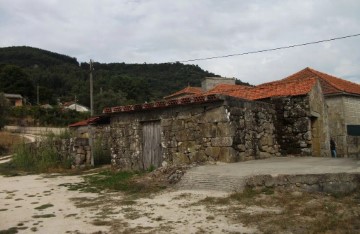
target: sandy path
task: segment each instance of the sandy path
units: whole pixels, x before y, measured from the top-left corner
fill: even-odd
[[[20,232],[28,233],[32,230],[38,233],[74,233],[77,231],[89,233],[97,231],[105,230],[105,228],[91,225],[88,223],[92,220],[86,216],[86,210],[77,208],[73,203],[68,200],[72,197],[85,196],[77,191],[70,191],[65,187],[58,185],[64,183],[74,183],[81,182],[82,178],[73,176],[46,178],[40,175],[28,175],[30,176],[6,177],[0,177],[0,230],[6,230],[13,227],[26,228],[25,230],[17,230]],[[35,209],[36,207],[48,204],[50,207],[43,209]],[[86,194],[87,198],[97,196],[97,194]]]
[[[214,233],[227,233],[242,232],[251,233],[256,230],[243,227],[240,223],[233,223],[224,215],[215,214],[199,201],[209,196],[218,197],[227,195],[226,193],[210,191],[187,191],[167,190],[151,197],[137,199],[129,197],[125,197],[120,193],[83,193],[76,191],[69,191],[67,187],[58,185],[68,183],[76,184],[84,180],[79,176],[57,176],[47,177],[43,175],[28,175],[30,176],[6,177],[0,177],[0,230],[7,230],[14,227],[21,233],[103,233]]]

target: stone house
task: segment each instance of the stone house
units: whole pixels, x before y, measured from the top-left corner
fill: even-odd
[[[110,116],[110,128],[112,159],[113,166],[118,168],[135,170],[148,168],[152,166],[158,167],[165,164],[177,164],[208,161],[216,161],[233,162],[245,160],[265,158],[290,154],[308,156],[329,156],[329,135],[327,110],[322,89],[321,81],[313,76],[306,79],[286,79],[268,83],[253,87],[236,85],[231,81],[226,84],[222,83],[224,78],[219,79],[216,86],[216,79],[206,80],[202,83],[202,93],[189,94],[189,89],[185,89],[176,93],[169,98],[158,102],[108,108],[104,108],[104,114]]]
[[[4,97],[8,100],[11,105],[11,106],[20,107],[18,106],[23,106],[23,99],[22,95],[18,94],[12,94],[4,93]]]
[[[310,68],[306,68],[282,80],[284,81],[297,80],[307,80],[313,78],[317,79],[320,82],[327,107],[329,133],[334,139],[337,145],[337,154],[341,157],[360,157],[360,85],[320,72]]]

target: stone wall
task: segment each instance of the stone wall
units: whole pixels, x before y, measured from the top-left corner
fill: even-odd
[[[329,120],[328,124],[329,128],[330,136],[333,137],[337,145],[337,153],[339,157],[347,157],[347,132],[345,122],[345,112],[344,101],[343,96],[329,96],[325,98],[328,109],[328,120]]]
[[[241,160],[263,158],[276,156],[279,148],[275,139],[275,129],[274,125],[275,113],[271,105],[255,102],[249,102],[227,98],[222,99],[224,100],[213,103],[179,106],[158,110],[151,110],[139,112],[117,114],[111,118],[112,158],[112,165],[121,169],[139,170],[143,169],[142,128],[142,122],[160,120],[161,134],[162,160],[164,164],[189,164],[195,162],[213,161],[234,162]]]
[[[342,99],[344,99],[345,119],[345,124],[358,125],[360,125],[360,97],[356,97],[346,96]]]
[[[313,87],[312,91],[307,95],[309,96],[310,112],[311,133],[311,140],[312,156],[330,157],[330,135],[329,130],[328,111],[324,96],[320,85],[318,81],[317,84]]]
[[[303,96],[289,97],[285,97],[273,98],[267,101],[274,104],[275,108],[277,121],[276,122],[275,127],[277,131],[277,141],[280,146],[280,153],[283,155],[303,155],[310,156],[312,155],[311,140],[311,123],[309,118],[310,114],[309,95],[305,95]]]
[[[63,139],[58,142],[57,145],[58,150],[63,158],[71,161],[71,164],[72,168],[83,168],[91,165],[91,149],[89,144],[89,140],[90,139],[86,138],[72,137],[74,138]]]
[[[276,113],[273,106],[267,103],[255,102],[241,102],[233,100],[228,102],[229,104],[231,124],[235,130],[233,147],[238,154],[239,160],[260,159],[275,156],[280,156],[279,151],[280,147],[277,142],[275,125],[276,121]]]
[[[326,97],[326,102],[328,106],[329,128],[330,134],[334,139],[337,145],[337,153],[339,157],[358,157],[360,151],[358,141],[359,141],[356,136],[347,136],[347,125],[360,125],[360,98],[348,96],[339,95],[337,96],[332,96]]]

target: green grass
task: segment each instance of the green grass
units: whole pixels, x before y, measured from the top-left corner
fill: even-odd
[[[54,205],[47,203],[49,204],[45,204],[38,207],[33,208],[35,209],[40,210],[43,210],[50,207],[53,207]]]
[[[155,184],[157,183],[142,182],[137,179],[147,176],[145,172],[131,172],[125,171],[115,172],[110,170],[106,170],[95,174],[84,176],[84,182],[76,183],[66,183],[58,185],[63,186],[73,191],[89,192],[98,193],[106,190],[115,191],[121,191],[126,193],[135,195],[148,194],[160,191],[166,187],[159,185]]]

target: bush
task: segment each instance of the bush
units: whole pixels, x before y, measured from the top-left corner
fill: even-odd
[[[26,171],[39,172],[49,172],[55,169],[69,169],[71,165],[70,160],[62,157],[57,147],[57,143],[60,139],[58,136],[48,135],[48,137],[37,145],[33,144],[23,144],[17,147],[14,154],[13,163],[16,168],[21,169]]]

